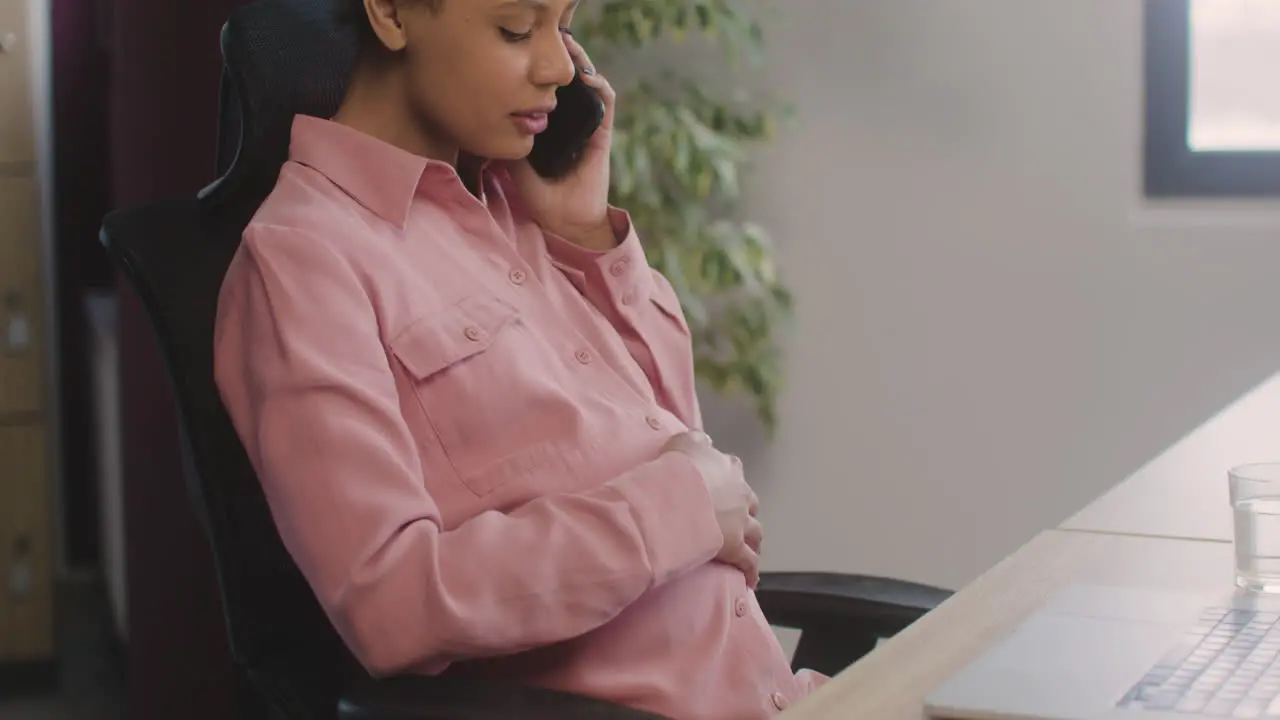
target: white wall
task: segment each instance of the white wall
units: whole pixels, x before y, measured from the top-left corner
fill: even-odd
[[[760,162],[753,187],[753,213],[775,230],[801,310],[790,352],[790,383],[777,442],[765,445],[749,421],[707,396],[709,426],[720,444],[742,454],[763,500],[767,567],[878,573],[959,588],[1040,530],[1057,524],[1280,366],[1280,204],[1150,206],[1141,199],[1141,1],[1132,0],[785,0],[768,28],[772,46],[766,82],[798,104],[799,122]]]

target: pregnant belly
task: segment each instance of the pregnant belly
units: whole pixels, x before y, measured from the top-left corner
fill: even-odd
[[[578,638],[511,657],[470,663],[450,671],[524,683],[601,698],[675,717],[700,717],[704,711],[723,716],[750,717],[760,705],[759,700],[779,690],[790,696],[798,692],[786,657],[739,570],[714,561],[646,594],[609,623]],[[742,714],[723,715],[726,703],[745,702]]]

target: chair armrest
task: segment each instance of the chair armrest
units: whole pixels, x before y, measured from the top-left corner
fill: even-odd
[[[657,716],[601,700],[562,692],[495,682],[421,676],[407,676],[362,682],[340,700],[338,720],[662,720]]]
[[[762,574],[756,594],[761,607],[771,624],[803,630],[855,625],[862,631],[881,637],[890,637],[924,615],[952,595],[951,591],[906,581],[870,576],[832,573],[774,572]]]

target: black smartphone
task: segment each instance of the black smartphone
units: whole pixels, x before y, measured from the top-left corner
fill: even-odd
[[[548,127],[536,136],[528,160],[534,171],[544,178],[553,179],[566,175],[578,162],[589,140],[603,122],[605,106],[598,93],[586,84],[578,71],[570,84],[558,88],[556,109],[548,115]]]

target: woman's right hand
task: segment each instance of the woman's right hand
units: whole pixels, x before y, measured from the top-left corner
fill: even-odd
[[[715,559],[740,568],[747,579],[748,586],[755,590],[759,579],[759,556],[763,534],[762,526],[755,517],[758,509],[758,498],[745,481],[741,462],[737,457],[724,454],[714,448],[707,434],[697,431],[690,431],[673,436],[664,447],[664,452],[678,452],[686,455],[698,470],[711,497],[723,538],[723,544]]]

